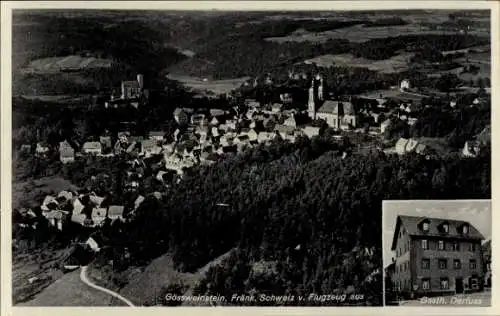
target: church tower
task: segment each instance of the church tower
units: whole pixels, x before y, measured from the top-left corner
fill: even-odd
[[[322,101],[323,99],[324,101],[324,84],[323,77],[320,77],[320,83],[318,89],[318,100]]]
[[[308,108],[308,116],[313,120],[317,119],[316,118],[316,104],[315,85],[315,81],[316,80],[312,79],[310,88],[309,89]]]

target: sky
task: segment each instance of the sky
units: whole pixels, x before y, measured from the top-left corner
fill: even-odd
[[[384,267],[388,265],[394,255],[390,249],[394,232],[397,216],[402,215],[432,217],[447,219],[464,220],[472,224],[487,240],[491,238],[492,225],[491,212],[491,200],[391,200],[389,201],[383,201],[383,213],[382,217],[383,233],[382,239]]]

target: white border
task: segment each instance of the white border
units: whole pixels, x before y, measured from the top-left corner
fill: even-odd
[[[328,1],[214,1],[171,1],[167,2],[151,1],[136,2],[128,1],[18,1],[1,1],[1,95],[2,99],[1,110],[1,148],[0,152],[1,162],[1,232],[2,258],[1,281],[1,307],[2,315],[52,315],[61,311],[61,315],[90,315],[96,312],[123,316],[138,312],[144,315],[155,315],[159,313],[181,315],[190,315],[198,313],[202,315],[226,314],[231,315],[238,313],[252,315],[318,315],[322,314],[353,315],[372,315],[378,312],[389,315],[500,315],[500,297],[496,289],[500,284],[497,277],[493,277],[492,292],[492,307],[484,308],[414,307],[375,307],[288,308],[235,308],[231,307],[217,308],[191,308],[187,307],[177,308],[91,308],[87,307],[75,308],[31,308],[11,307],[11,161],[11,9],[63,9],[67,8],[90,9],[195,10],[218,10],[251,11],[274,10],[280,11],[315,10],[350,10],[427,9],[431,10],[440,9],[492,9],[491,34],[492,56],[500,57],[499,16],[499,3],[495,1]],[[492,61],[492,122],[496,121],[500,81],[499,76],[499,62],[495,57]],[[499,222],[500,218],[494,211],[498,194],[497,178],[496,173],[492,171],[492,211],[493,223]],[[492,269],[496,272],[500,270],[500,265],[495,264],[499,260],[497,244],[497,235],[492,236],[493,249],[492,254],[493,258]],[[492,125],[492,161],[498,161],[496,126]]]

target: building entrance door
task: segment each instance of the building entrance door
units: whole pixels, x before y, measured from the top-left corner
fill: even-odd
[[[455,281],[455,285],[456,293],[462,293],[464,292],[464,288],[463,279],[461,278],[456,278]]]

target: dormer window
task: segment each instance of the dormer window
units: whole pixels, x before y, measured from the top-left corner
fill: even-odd
[[[422,230],[426,232],[430,231],[429,230],[429,223],[427,222],[423,222],[422,226]]]
[[[469,229],[468,225],[463,225],[462,228],[462,232],[463,234],[467,234],[469,233]]]
[[[449,231],[449,225],[446,223],[445,222],[442,226],[443,230],[444,233],[448,233]]]

